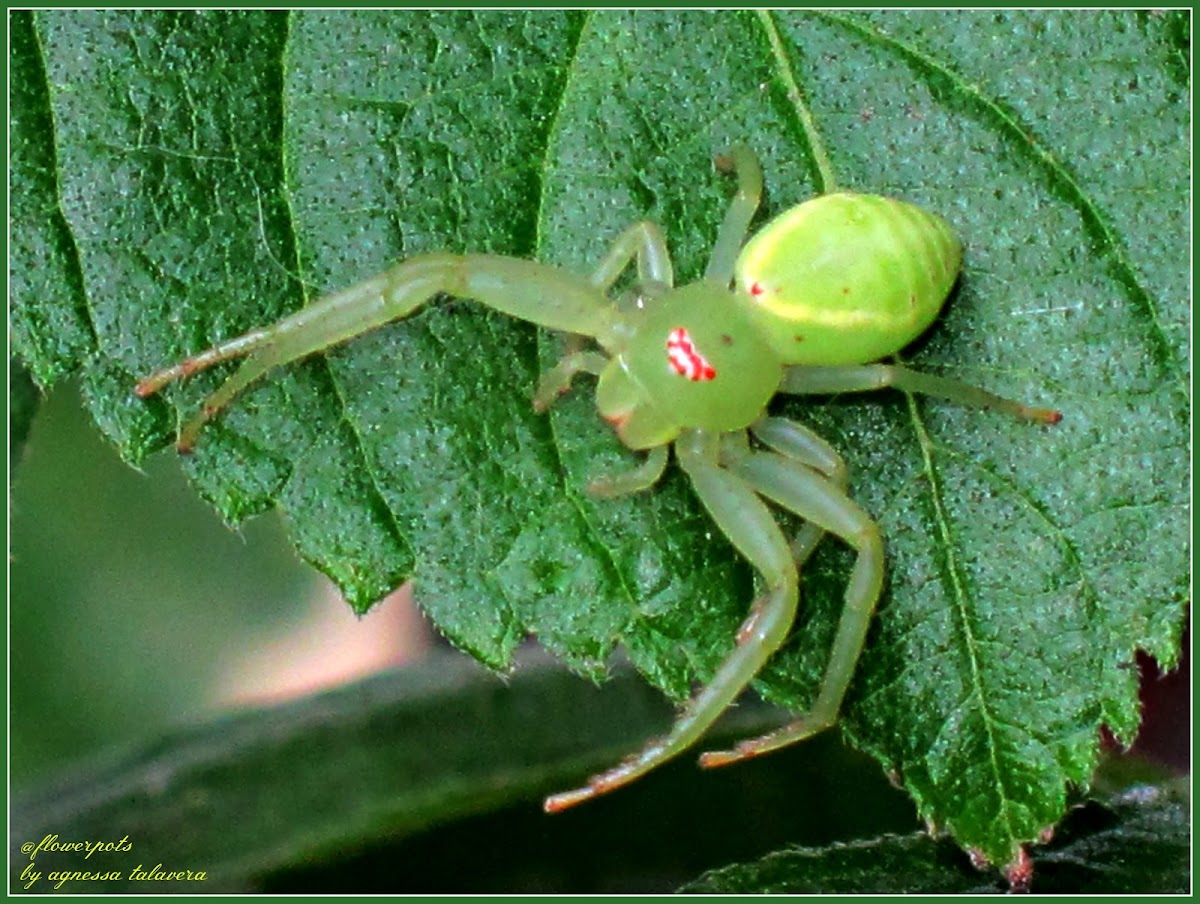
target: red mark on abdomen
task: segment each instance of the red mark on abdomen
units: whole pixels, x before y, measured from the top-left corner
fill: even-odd
[[[670,366],[679,374],[693,381],[707,381],[715,378],[716,371],[695,347],[686,329],[676,328],[669,334],[666,344]]]

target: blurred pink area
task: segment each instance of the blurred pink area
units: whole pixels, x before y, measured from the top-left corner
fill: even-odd
[[[413,662],[423,657],[432,645],[432,634],[413,600],[411,584],[405,584],[375,605],[365,616],[355,616],[331,582],[322,579],[309,602],[307,612],[289,629],[249,647],[243,646],[230,651],[228,661],[219,669],[221,677],[211,693],[209,704],[219,709],[276,703],[357,680],[381,670]]]

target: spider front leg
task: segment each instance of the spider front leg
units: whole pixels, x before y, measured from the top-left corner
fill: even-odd
[[[614,309],[607,296],[586,281],[564,271],[534,262],[489,255],[431,254],[413,258],[345,290],[328,295],[269,327],[253,330],[140,381],[135,391],[139,397],[151,396],[168,383],[229,359],[248,356],[242,366],[204,402],[200,412],[181,428],[177,446],[182,453],[191,449],[201,428],[249,385],[272,369],[343,342],[408,315],[441,293],[475,300],[497,311],[550,329],[579,334],[610,344],[614,339]]]
[[[876,603],[884,582],[884,554],[880,531],[870,517],[846,495],[844,487],[796,461],[775,453],[752,453],[731,463],[731,470],[757,492],[826,531],[837,534],[859,553],[845,593],[845,604],[822,682],[812,708],[800,719],[765,736],[739,743],[733,750],[707,752],[699,758],[703,767],[713,767],[755,756],[807,738],[833,725],[857,665]]]
[[[592,778],[585,787],[551,796],[544,802],[547,813],[559,811],[625,785],[691,746],[736,698],[785,639],[795,615],[798,598],[798,578],[788,544],[770,512],[746,481],[718,465],[718,436],[697,430],[684,431],[676,445],[677,456],[707,511],[733,544],[764,576],[766,587],[738,632],[736,647],[719,668],[710,683],[692,698],[668,734],[612,769]]]
[[[591,284],[601,291],[608,291],[615,283],[627,266],[636,258],[639,283],[655,282],[667,287],[673,286],[673,269],[666,241],[659,227],[654,222],[643,220],[628,227],[614,240],[605,256],[594,271],[590,279]]]
[[[736,145],[725,155],[718,156],[715,161],[719,170],[736,172],[738,189],[728,208],[717,237],[705,273],[705,280],[727,287],[733,278],[736,259],[745,241],[749,226],[760,202],[763,184],[763,176],[760,162],[751,149],[744,145]]]

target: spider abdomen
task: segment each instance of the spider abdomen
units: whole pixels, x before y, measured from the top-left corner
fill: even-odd
[[[736,292],[740,303],[748,307],[784,363],[795,365],[833,365],[866,363],[899,351],[932,324],[952,288],[961,264],[961,244],[945,220],[914,205],[886,197],[853,193],[836,193],[816,197],[777,216],[745,245],[736,264]]]

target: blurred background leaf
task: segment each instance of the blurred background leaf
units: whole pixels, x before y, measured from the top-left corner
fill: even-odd
[[[1104,804],[1094,802],[1072,812],[1051,841],[1037,850],[1037,891],[1044,894],[1129,893],[1188,894],[1192,876],[1187,866],[1191,835],[1188,788],[1139,785],[1108,798]],[[884,836],[858,842],[815,849],[795,848],[775,852],[759,860],[714,871],[679,889],[686,894],[805,894],[872,893],[983,894],[998,891],[955,846],[922,834]]]

